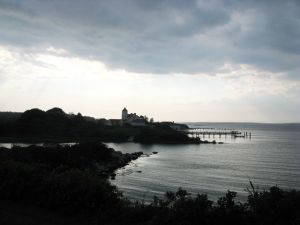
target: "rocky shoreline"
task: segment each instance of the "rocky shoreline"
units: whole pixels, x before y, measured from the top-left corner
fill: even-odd
[[[67,145],[54,144],[41,146],[35,144],[26,147],[14,146],[10,149],[4,147],[0,147],[0,160],[13,160],[20,161],[24,163],[40,163],[45,164],[49,167],[59,167],[62,165],[72,168],[78,168],[84,170],[88,170],[103,178],[114,177],[116,170],[127,165],[132,161],[137,159],[144,154],[143,152],[125,153],[118,151],[116,151],[112,148],[108,148],[106,145],[99,142],[86,143],[76,144],[71,146]]]
[[[116,152],[115,150],[114,154],[116,155],[116,159],[118,160],[112,161],[113,162],[103,164],[103,163],[96,162],[96,166],[97,168],[96,172],[107,178],[109,178],[114,179],[116,175],[115,171],[119,169],[124,167],[130,163],[130,162],[135,160],[142,156],[145,153],[141,152],[127,153],[124,154],[120,152]]]

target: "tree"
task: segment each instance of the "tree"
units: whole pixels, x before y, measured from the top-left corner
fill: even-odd
[[[149,121],[149,119],[145,114],[144,118],[147,124]]]

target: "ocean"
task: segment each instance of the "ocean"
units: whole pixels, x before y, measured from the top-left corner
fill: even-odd
[[[219,138],[219,136],[200,136],[202,140],[215,140],[225,144],[209,144],[165,145],[159,144],[149,145],[145,145],[134,143],[106,143],[111,147],[124,153],[128,153],[142,151],[149,156],[144,156],[132,162],[124,168],[118,170],[115,180],[111,180],[125,196],[132,200],[143,200],[150,203],[154,195],[162,197],[166,191],[175,191],[180,187],[185,189],[193,195],[205,193],[212,200],[216,200],[220,197],[224,196],[225,192],[229,190],[237,192],[237,199],[241,201],[245,200],[248,194],[245,190],[249,185],[249,180],[261,190],[267,189],[268,187],[276,185],[281,188],[286,189],[300,189],[300,124],[271,124],[249,123],[186,123],[192,128],[212,128],[218,130],[228,129],[251,133],[251,138],[233,138],[229,136]],[[0,146],[11,148],[13,143],[0,143]],[[25,146],[29,145],[19,143],[18,145]],[[159,152],[154,155],[153,152]]]
[[[124,143],[120,144],[112,143],[108,143],[109,146],[124,153],[131,152],[142,151],[150,156],[141,157],[123,168],[118,170],[115,180],[110,180],[130,199],[134,199],[143,200],[147,202],[151,201],[154,195],[162,197],[166,191],[175,191],[180,187],[194,195],[198,193],[206,193],[210,199],[215,200],[224,195],[227,190],[229,190],[237,192],[237,199],[243,202],[246,198],[248,193],[245,189],[250,186],[249,181],[262,190],[275,185],[284,189],[300,189],[300,124],[270,124],[248,123],[188,123],[189,127],[196,128],[235,129],[242,132],[251,132],[251,138],[232,138],[230,136],[219,138],[219,136],[201,137],[204,140],[215,140],[225,144],[175,145],[164,145],[160,144],[148,145],[144,145],[133,143]],[[153,155],[152,152],[159,152]]]

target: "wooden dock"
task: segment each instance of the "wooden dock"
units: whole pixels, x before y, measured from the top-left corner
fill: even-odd
[[[235,138],[251,138],[251,132],[241,132],[236,130],[226,129],[205,128],[204,128],[191,128],[187,131],[186,132],[187,134],[192,135],[198,137],[203,136],[203,137],[207,136],[208,137],[213,136],[211,137],[220,136],[218,137],[225,136],[229,136]]]

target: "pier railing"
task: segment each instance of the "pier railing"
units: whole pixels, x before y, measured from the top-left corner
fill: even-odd
[[[225,136],[230,136],[234,138],[251,138],[251,132],[241,132],[236,130],[226,129],[207,128],[191,128],[186,131],[187,134],[192,135],[197,137],[204,136],[202,137],[209,136],[207,137],[214,136],[220,136],[218,137]]]

